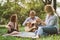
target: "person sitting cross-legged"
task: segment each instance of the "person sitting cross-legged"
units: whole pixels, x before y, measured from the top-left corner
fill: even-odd
[[[28,32],[35,32],[35,31],[37,28],[35,24],[36,23],[27,22],[25,27],[25,31]]]
[[[19,31],[18,28],[17,19],[17,15],[16,14],[12,14],[12,17],[11,15],[10,20],[6,27],[8,29],[8,33],[11,33],[15,31],[18,32]]]
[[[31,31],[30,32],[32,32],[32,29],[34,29],[34,27],[33,26],[35,26],[35,23],[32,22],[36,21],[37,18],[40,18],[36,16],[36,12],[33,10],[30,11],[29,17],[24,21],[23,26],[25,26],[25,32],[27,29],[29,30],[28,28],[32,28],[32,29],[30,29]],[[27,23],[27,22],[30,22],[30,23]],[[31,27],[29,27],[29,24]],[[28,27],[26,27],[28,25]],[[34,31],[35,31],[35,30]],[[29,31],[28,32],[29,32]]]
[[[39,27],[36,33],[36,37],[38,37],[38,38],[43,35],[52,34],[58,34],[59,29],[58,24],[58,18],[55,12],[54,13],[54,8],[50,5],[46,5],[45,7],[45,11],[47,15],[44,23],[41,19],[41,22],[43,25]]]

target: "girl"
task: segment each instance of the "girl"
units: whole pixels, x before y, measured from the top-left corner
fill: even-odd
[[[18,31],[18,27],[17,20],[17,16],[18,15],[14,14],[10,17],[10,20],[8,24],[7,25],[8,33],[12,33],[14,31]]]
[[[27,22],[26,24],[25,31],[28,32],[34,32],[36,29],[36,25],[30,22]]]
[[[38,27],[41,26],[42,26],[41,20],[42,19],[38,18],[36,19],[36,23]]]

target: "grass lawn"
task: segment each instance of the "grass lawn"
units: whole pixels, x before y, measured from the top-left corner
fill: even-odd
[[[33,40],[30,38],[20,38],[8,36],[6,37],[1,36],[6,33],[7,33],[7,29],[3,27],[0,27],[0,40]],[[39,38],[39,40],[60,40],[60,35],[51,35],[47,36],[44,36]],[[20,31],[24,31],[24,27],[20,27]]]

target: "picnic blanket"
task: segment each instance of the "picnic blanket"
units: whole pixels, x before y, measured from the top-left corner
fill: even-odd
[[[31,32],[19,32],[16,34],[5,34],[2,36],[11,36],[22,37],[32,38],[36,38],[35,35],[35,33]]]

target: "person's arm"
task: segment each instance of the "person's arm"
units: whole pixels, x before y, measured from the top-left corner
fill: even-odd
[[[11,27],[11,22],[9,22],[6,26],[6,28]]]
[[[55,25],[56,22],[57,24],[57,17],[55,15],[50,21],[48,25],[50,26]]]
[[[23,25],[24,27],[29,19],[28,18],[23,22]]]
[[[26,27],[25,26],[25,31],[28,32],[29,32],[33,29],[36,27],[30,27],[32,28]]]
[[[44,27],[46,24],[46,22],[44,22],[47,20],[48,15],[46,15],[45,19],[45,21],[43,21],[41,19],[41,23]]]
[[[11,22],[9,22],[6,26],[6,27],[10,32],[11,30]]]
[[[18,30],[18,23],[16,21],[15,26],[15,28],[13,29]]]
[[[40,20],[38,23],[41,23],[42,25],[46,25],[45,22],[38,17],[36,18]]]
[[[47,24],[43,21],[41,21],[42,26],[43,25],[45,25]]]

